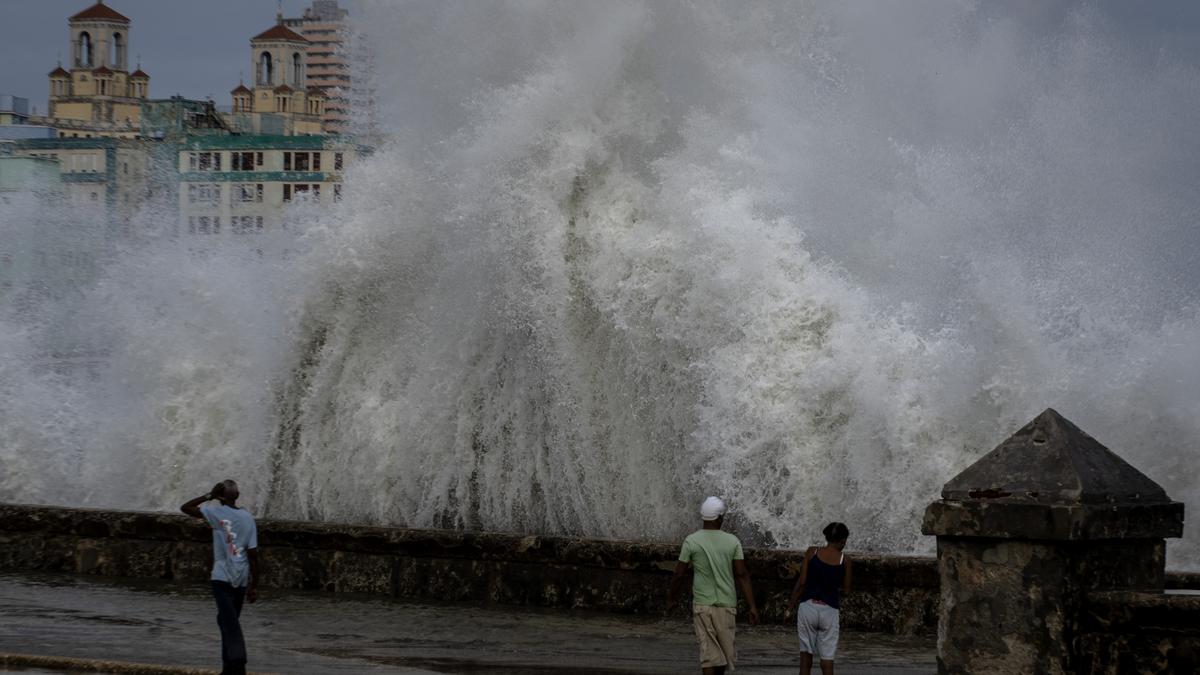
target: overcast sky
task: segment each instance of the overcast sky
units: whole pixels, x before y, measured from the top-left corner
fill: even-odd
[[[211,95],[219,105],[229,104],[229,91],[237,86],[240,72],[250,75],[249,38],[274,24],[277,0],[106,0],[110,6],[131,19],[129,56],[133,67],[140,53],[142,67],[151,77],[151,97],[158,98],[179,94],[192,99]],[[29,98],[40,114],[45,112],[48,92],[47,74],[54,69],[60,57],[68,68],[69,42],[68,17],[94,4],[94,0],[0,0],[0,85],[0,93]],[[282,0],[285,16],[299,16],[310,3],[306,0]],[[353,4],[344,0],[340,4],[348,8]]]
[[[135,63],[140,53],[142,68],[151,75],[151,97],[160,98],[178,94],[191,98],[213,97],[219,105],[227,105],[240,74],[251,75],[248,39],[273,24],[277,0],[107,0],[110,6],[132,19],[130,57]],[[0,93],[28,97],[39,112],[45,112],[48,89],[47,75],[62,56],[65,64],[69,51],[67,17],[92,5],[94,0],[0,0]],[[1096,5],[1120,27],[1124,36],[1152,53],[1160,49],[1185,62],[1200,63],[1200,0],[1157,0],[1137,3],[1130,0],[995,0],[984,7],[1004,16],[1024,16],[1026,20],[1053,30],[1069,6]],[[310,0],[282,0],[285,16],[300,16]],[[341,5],[356,14],[356,0],[341,0]],[[388,6],[394,0],[365,0],[374,6]],[[462,0],[465,5],[478,0]]]

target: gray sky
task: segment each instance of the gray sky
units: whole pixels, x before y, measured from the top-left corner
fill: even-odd
[[[240,73],[251,74],[248,39],[272,25],[277,0],[106,0],[110,6],[132,19],[130,57],[135,60],[140,53],[142,68],[151,75],[151,97],[160,98],[178,94],[191,98],[213,97],[219,105],[229,105],[229,91],[237,85]],[[1095,7],[1112,20],[1126,39],[1142,46],[1151,58],[1161,50],[1185,62],[1200,63],[1200,0],[1156,0],[1142,3],[1123,0],[990,0],[983,7],[998,16],[1020,17],[1027,23],[1055,31],[1067,9],[1082,5]],[[0,93],[26,97],[44,114],[48,90],[47,74],[54,68],[61,53],[65,59],[69,50],[67,17],[93,4],[95,0],[0,0]],[[285,16],[299,16],[310,0],[282,0]],[[341,0],[341,4],[355,14],[357,0]],[[373,5],[386,7],[394,0],[367,0]],[[477,0],[464,0],[460,5],[466,6]]]
[[[240,71],[250,75],[249,38],[274,24],[276,0],[106,0],[107,4],[131,19],[129,56],[133,62],[140,53],[142,67],[151,77],[151,97],[160,98],[178,94],[191,98],[202,98],[211,94],[218,105],[229,105],[229,92],[237,85]],[[28,98],[41,114],[45,112],[48,92],[47,74],[55,68],[60,53],[65,64],[69,51],[68,17],[94,4],[94,0],[0,0],[0,63],[5,64],[0,73],[0,92]],[[309,4],[307,0],[282,0],[285,16],[299,16]],[[349,7],[352,3],[342,0],[342,6]]]

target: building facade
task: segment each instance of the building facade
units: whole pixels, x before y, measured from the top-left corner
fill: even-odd
[[[11,152],[14,157],[34,158],[54,162],[62,183],[62,199],[64,204],[74,207],[91,219],[116,227],[127,222],[152,196],[154,146],[150,141],[105,137],[65,138],[13,140]]]
[[[192,235],[251,235],[276,233],[285,229],[285,211],[291,203],[333,203],[341,200],[343,174],[359,157],[364,150],[337,137],[236,135],[192,138],[180,146],[178,154],[180,233]]]
[[[58,129],[60,137],[106,137],[135,138],[140,130],[141,102],[149,97],[149,76],[139,67],[132,72],[128,71],[131,20],[101,1],[68,19],[70,37],[69,54],[70,70],[60,65],[49,73],[49,102],[47,118],[39,121]]]

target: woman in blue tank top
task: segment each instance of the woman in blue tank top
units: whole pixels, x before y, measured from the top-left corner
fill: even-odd
[[[801,655],[800,673],[806,675],[811,671],[814,654],[818,654],[822,675],[833,675],[834,661],[839,634],[839,616],[841,596],[849,591],[851,578],[851,560],[842,553],[850,532],[844,523],[833,522],[822,530],[828,544],[822,547],[810,547],[806,553],[802,568],[790,600],[788,610],[796,613]]]

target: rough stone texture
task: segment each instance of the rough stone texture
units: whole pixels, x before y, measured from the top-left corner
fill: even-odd
[[[1037,672],[1034,664],[1048,661],[1066,663],[1066,649],[1061,640],[1071,595],[1066,563],[1051,547],[1030,542],[1008,541],[968,541],[945,545],[939,544],[939,566],[943,582],[941,588],[942,616],[938,636],[939,671],[949,673],[988,672]],[[1040,672],[1068,672],[1061,668],[1049,668]]]
[[[1055,540],[1138,539],[1149,540],[1183,536],[1183,504],[1171,501],[1161,487],[1053,410],[1049,409],[950,481],[943,488],[941,501],[930,505],[924,518],[923,533],[941,536],[1037,539]]]
[[[1090,631],[1083,618],[1090,593],[1136,590],[1162,593],[1165,581],[1165,538],[1182,536],[1183,505],[1171,501],[1159,486],[1050,408],[1017,433],[945,485],[942,500],[930,505],[925,514],[923,533],[937,536],[941,582],[938,639],[939,673],[1089,673],[1094,663],[1081,650]]]
[[[1170,502],[1163,488],[1052,409],[1048,409],[986,455],[945,484],[942,495],[945,500],[999,499],[1008,502],[1026,502],[1038,504],[1122,504]]]
[[[668,584],[678,553],[678,543],[664,544],[453,531],[401,529],[273,520],[259,521],[264,587],[383,594],[418,599],[596,609],[630,613],[655,613],[664,610]],[[211,557],[211,533],[204,524],[181,515],[0,504],[0,570],[32,570],[203,582],[208,576]],[[930,558],[856,555],[855,591],[844,600],[842,622],[847,628],[905,634],[929,631],[936,625],[938,577],[935,561]],[[781,621],[803,554],[797,551],[747,549],[746,554],[764,621]]]
[[[1179,503],[1116,505],[1107,506],[1015,503],[997,500],[943,501],[932,503],[926,510],[922,529],[924,533],[942,536],[1008,538],[1040,540],[1098,540],[1132,538],[1157,539],[1183,536],[1183,505]]]
[[[1109,675],[1123,675],[1127,673],[1172,673],[1183,675],[1200,672],[1200,596],[1126,592],[1089,593],[1081,617],[1081,633],[1073,650],[1079,654],[1077,665],[1079,672]]]

